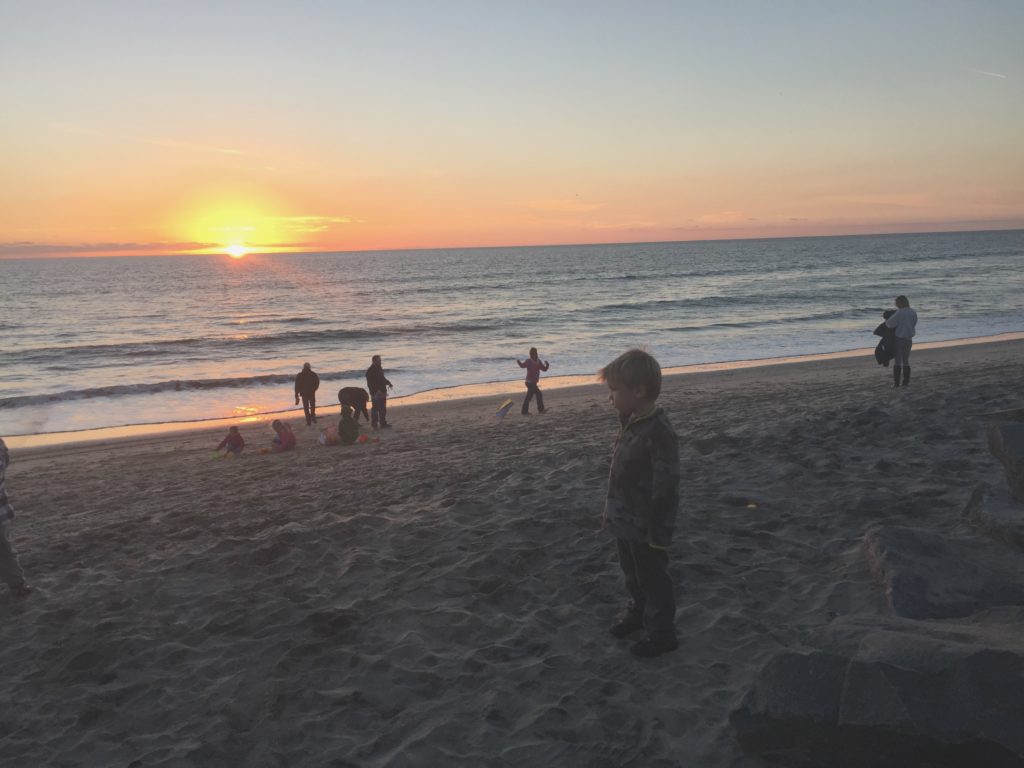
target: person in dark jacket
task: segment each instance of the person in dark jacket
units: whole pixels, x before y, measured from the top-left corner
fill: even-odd
[[[357,421],[361,413],[364,416],[366,421],[370,423],[370,415],[367,409],[367,404],[369,401],[369,395],[365,389],[358,387],[342,387],[338,393],[338,397],[342,410],[347,406],[355,413],[354,417]]]
[[[311,363],[305,362],[301,371],[295,376],[295,404],[298,405],[301,399],[307,426],[316,422],[316,406],[315,395],[320,383],[319,377],[311,368]]]
[[[896,341],[895,330],[887,325],[884,321],[889,319],[897,311],[893,309],[888,309],[883,312],[883,322],[877,326],[873,333],[881,338],[875,350],[875,357],[878,364],[888,367],[890,362],[895,355],[896,349]]]
[[[367,387],[369,391],[372,405],[371,410],[371,424],[374,429],[391,427],[386,421],[387,391],[393,388],[392,383],[385,377],[382,367],[381,357],[375,354],[372,358],[372,363],[366,372]]]
[[[10,541],[9,528],[11,522],[15,517],[15,511],[8,499],[5,485],[7,468],[9,464],[9,453],[5,442],[0,437],[0,578],[7,584],[11,594],[15,597],[24,597],[30,594],[34,589],[26,583],[25,577],[17,556],[13,549]]]
[[[674,623],[676,607],[674,587],[668,568],[668,559],[678,505],[680,476],[678,439],[663,409],[655,407],[661,386],[661,369],[655,358],[642,350],[632,349],[602,368],[599,376],[609,387],[611,401],[618,414],[621,427],[613,452],[602,526],[616,539],[619,562],[625,577],[625,586],[631,598],[623,615],[609,630],[615,638],[624,638],[644,628],[649,637],[634,644],[631,652],[642,657],[651,657],[675,650],[678,646]]]

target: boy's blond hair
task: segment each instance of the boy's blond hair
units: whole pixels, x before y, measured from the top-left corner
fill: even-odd
[[[599,380],[605,382],[614,387],[623,386],[630,387],[645,386],[647,399],[654,400],[660,395],[662,376],[660,365],[652,355],[642,349],[636,348],[624,353],[605,366],[599,373]]]

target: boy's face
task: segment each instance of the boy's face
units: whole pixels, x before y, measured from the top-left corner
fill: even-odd
[[[647,404],[646,397],[646,387],[642,386],[629,387],[620,383],[614,383],[608,382],[609,394],[609,400],[620,416],[625,417],[632,416],[640,406]]]

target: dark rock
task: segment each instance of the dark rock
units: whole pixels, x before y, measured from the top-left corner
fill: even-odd
[[[991,425],[988,434],[988,443],[990,451],[1003,463],[1005,469],[1010,492],[1017,501],[1024,502],[1024,423],[1001,422]]]
[[[991,606],[1024,605],[1024,555],[999,543],[976,537],[949,537],[922,529],[894,526],[883,526],[870,529],[864,536],[862,547],[871,571],[883,583],[889,604],[896,615],[911,618],[953,618],[966,616]]]
[[[964,516],[981,532],[990,537],[1024,551],[1024,505],[1016,502],[1005,490],[990,490],[982,483],[975,488],[963,512]]]
[[[991,768],[1024,766],[1024,730],[1019,726],[1024,697],[1024,611],[1011,609],[957,622],[921,622],[902,619],[839,619],[812,639],[811,643],[829,650],[785,651],[771,659],[730,718],[742,747],[778,764],[797,767],[890,768],[985,766]]]

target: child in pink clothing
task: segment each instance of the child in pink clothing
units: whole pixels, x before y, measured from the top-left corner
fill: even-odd
[[[228,435],[221,441],[216,450],[219,451],[226,448],[226,454],[229,453],[239,456],[244,448],[245,443],[244,439],[241,435],[237,426],[230,426]]]
[[[549,369],[549,362],[539,360],[537,349],[533,346],[529,352],[529,358],[525,361],[516,360],[519,367],[527,370],[525,382],[528,393],[523,403],[521,411],[523,415],[529,415],[529,403],[536,395],[538,412],[544,413],[543,395],[538,385],[540,373]]]
[[[272,426],[277,436],[273,439],[271,451],[276,453],[289,451],[295,449],[296,445],[296,437],[288,424],[279,420],[272,421]]]

